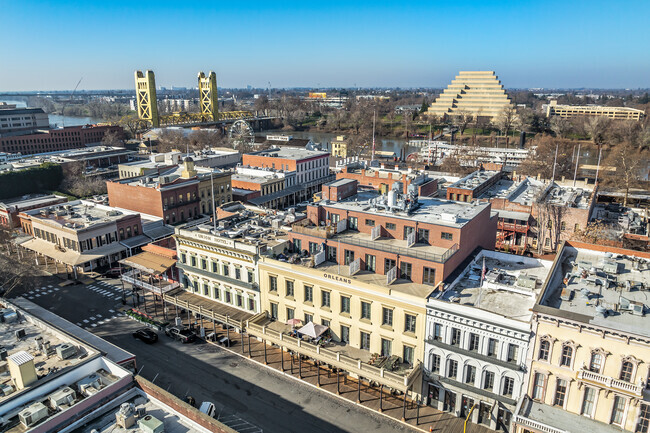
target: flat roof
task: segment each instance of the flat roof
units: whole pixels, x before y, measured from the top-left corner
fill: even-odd
[[[468,203],[430,197],[418,197],[419,206],[409,213],[401,210],[388,210],[382,202],[387,198],[374,191],[362,191],[355,195],[338,202],[326,201],[319,202],[318,204],[326,207],[351,211],[364,212],[369,215],[377,215],[403,219],[458,228],[462,227],[488,207],[490,203]]]
[[[546,194],[542,197],[545,202],[553,205],[584,209],[588,209],[590,201],[593,191],[587,189],[575,187],[566,187],[554,183],[546,190]]]
[[[589,249],[588,244],[583,247],[575,247],[566,242],[556,258],[557,265],[546,289],[539,301],[538,307],[548,307],[556,310],[561,315],[569,315],[575,320],[650,338],[650,315],[646,317],[649,302],[648,291],[650,287],[650,259],[647,254],[639,253],[635,255],[635,251],[612,249],[619,252],[605,252]]]
[[[33,219],[53,225],[75,230],[87,229],[94,226],[117,221],[122,219],[126,216],[139,215],[135,212],[126,212],[122,210],[117,210],[110,207],[83,200],[79,200],[71,202],[27,211],[26,212]]]
[[[482,250],[461,273],[443,292],[435,294],[431,299],[452,303],[458,303],[494,313],[510,319],[528,322],[532,316],[531,310],[552,267],[552,261],[530,258],[523,256],[486,250]],[[486,274],[482,281],[483,263],[485,263]]]
[[[358,182],[357,181],[353,179],[342,178],[326,184],[326,186],[333,187],[339,187],[356,182]]]
[[[462,178],[447,188],[458,188],[465,189],[474,190],[479,187],[490,179],[500,174],[501,172],[497,171],[477,170]]]
[[[249,155],[253,155],[296,160],[304,159],[329,155],[329,152],[317,150],[310,150],[303,147],[296,147],[284,146],[280,148],[275,148],[248,153]]]
[[[37,207],[44,206],[51,202],[63,199],[67,201],[67,197],[55,195],[37,194],[36,194],[8,199],[0,201],[0,207],[6,207],[15,206],[20,212],[20,209],[28,207]]]
[[[550,431],[557,431],[565,433],[578,432],[603,433],[613,433],[622,431],[620,427],[608,424],[589,418],[585,416],[573,413],[558,407],[548,405],[535,401],[526,396],[517,415],[552,428]],[[525,423],[522,423],[522,427],[526,427]],[[538,424],[534,428],[540,428]]]

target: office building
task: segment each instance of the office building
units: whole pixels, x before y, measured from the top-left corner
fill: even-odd
[[[645,111],[628,107],[616,107],[589,105],[585,106],[578,106],[557,104],[557,100],[552,100],[546,107],[546,117],[553,117],[569,118],[580,117],[603,117],[615,120],[627,120],[640,121],[645,117]]]
[[[42,108],[28,108],[18,107],[14,104],[8,104],[0,101],[0,137],[28,134],[32,133],[39,129],[49,129],[49,118]]]

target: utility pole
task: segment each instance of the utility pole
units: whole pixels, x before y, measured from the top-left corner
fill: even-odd
[[[372,150],[371,161],[374,161],[375,157],[375,134],[376,114],[376,110],[373,110],[373,123],[372,142]]]
[[[600,164],[602,152],[602,148],[600,148],[599,153],[597,166],[595,182],[595,186],[598,182],[598,179]]]
[[[577,171],[579,163],[580,151],[581,143],[579,143],[578,147],[578,151],[576,157],[574,174],[573,185],[575,188],[576,184]]]
[[[559,144],[556,144],[556,148],[554,160],[552,175],[552,182],[554,182],[556,166],[557,157]]]

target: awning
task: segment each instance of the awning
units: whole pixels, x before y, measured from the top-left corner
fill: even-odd
[[[163,273],[176,264],[176,259],[170,258],[155,254],[151,252],[146,251],[121,260],[120,263],[147,273],[150,274],[158,275]]]
[[[134,248],[145,245],[151,242],[150,238],[144,235],[140,235],[133,237],[120,241],[121,244],[128,248]]]
[[[498,210],[497,208],[496,212],[498,213],[499,218],[516,220],[521,221],[528,221],[530,217],[530,213],[512,211],[504,210]]]
[[[283,198],[290,195],[303,191],[304,187],[301,185],[295,185],[280,191],[277,191],[271,194],[254,198],[249,200],[249,203],[253,204],[258,206],[276,199]]]
[[[160,225],[162,226],[151,227],[143,226],[143,233],[154,241],[168,237],[174,234],[174,228],[166,225]]]
[[[312,338],[316,338],[325,332],[329,327],[322,325],[312,323],[314,322],[309,322],[304,326],[296,331],[301,334],[306,335]]]
[[[26,248],[46,256],[62,263],[73,266],[77,266],[118,253],[123,252],[127,249],[119,243],[113,243],[81,253],[68,248],[58,248],[53,244],[39,238],[35,238],[21,244]]]

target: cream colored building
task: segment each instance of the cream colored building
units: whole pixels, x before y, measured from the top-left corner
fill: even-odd
[[[347,158],[348,155],[347,150],[347,137],[344,135],[338,135],[331,143],[332,157]]]
[[[458,115],[460,111],[475,116],[494,118],[500,115],[506,108],[514,108],[513,104],[506,93],[504,88],[494,71],[461,71],[429,108],[425,114],[440,116],[451,116]]]
[[[558,105],[556,100],[552,100],[547,106],[546,111],[546,116],[549,117],[555,116],[565,118],[569,118],[582,116],[605,117],[616,120],[630,120],[641,121],[646,113],[642,110],[626,107],[614,107],[590,105],[586,106]]]
[[[529,355],[530,363],[527,395],[520,400],[515,419],[518,432],[560,433],[577,432],[601,433],[626,431],[635,432],[648,432],[650,423],[650,390],[648,386],[650,354],[650,318],[644,316],[648,301],[646,288],[650,286],[650,254],[574,242],[565,242],[556,257],[551,275],[533,310],[533,327],[535,338]]]

